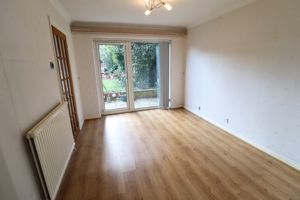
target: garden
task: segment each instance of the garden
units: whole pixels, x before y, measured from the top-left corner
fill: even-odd
[[[137,43],[133,42],[131,45],[131,51],[132,75],[134,92],[134,96],[135,100],[137,99],[150,98],[157,98],[158,81],[157,80],[157,60],[156,56],[157,48],[158,44],[154,43]],[[126,74],[124,52],[124,46],[120,45],[100,45],[100,58],[103,89],[105,102],[118,101],[127,101],[126,88]]]

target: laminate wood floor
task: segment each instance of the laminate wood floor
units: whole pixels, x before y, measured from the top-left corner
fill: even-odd
[[[168,111],[164,110],[153,110],[107,116],[101,119],[86,121],[83,129],[78,138],[76,146],[78,151],[74,152],[56,200],[98,200],[102,199],[153,200],[181,199],[206,200],[232,200],[239,199],[244,200],[257,199],[261,200],[270,199],[274,200],[285,199],[300,199],[300,173],[288,166],[230,135],[218,128],[182,109]]]

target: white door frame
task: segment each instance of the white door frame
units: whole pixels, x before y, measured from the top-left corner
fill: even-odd
[[[143,110],[147,110],[154,109],[158,108],[159,106],[148,107],[144,108],[135,108],[134,105],[134,94],[133,83],[131,61],[131,43],[133,42],[150,43],[159,43],[162,41],[152,40],[132,40],[104,39],[105,40],[99,39],[101,40],[94,40],[96,55],[96,67],[97,65],[96,74],[96,79],[99,86],[99,92],[96,92],[100,95],[99,100],[102,102],[99,102],[99,106],[101,106],[101,111],[103,115],[131,112]],[[126,78],[126,82],[127,102],[127,108],[123,109],[116,109],[109,111],[105,111],[105,104],[103,96],[103,86],[101,73],[100,68],[101,68],[99,60],[100,60],[99,47],[102,44],[109,44],[124,45],[124,58]]]
[[[112,114],[126,112],[130,111],[130,100],[129,96],[131,96],[130,93],[129,88],[129,84],[128,76],[129,78],[128,69],[129,69],[127,52],[127,42],[125,41],[120,41],[102,40],[98,40],[96,41],[95,42],[96,46],[97,66],[97,71],[96,69],[97,75],[97,81],[100,87],[99,88],[100,92],[99,93],[100,97],[99,99],[101,102],[101,110],[102,114],[106,115],[107,114]],[[111,110],[105,110],[105,105],[104,98],[103,93],[104,95],[103,89],[103,85],[101,73],[100,68],[101,68],[100,57],[101,56],[99,52],[99,45],[106,45],[104,44],[119,45],[123,45],[124,47],[124,63],[126,78],[126,82],[125,86],[127,99],[127,106],[126,108],[122,108]]]

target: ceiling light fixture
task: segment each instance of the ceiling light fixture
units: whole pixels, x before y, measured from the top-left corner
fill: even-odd
[[[165,1],[159,0],[144,0],[146,9],[148,10],[145,11],[145,15],[147,15],[147,16],[151,14],[151,13],[154,9],[159,8],[163,6],[169,11],[172,10],[172,6],[170,4],[163,2]]]

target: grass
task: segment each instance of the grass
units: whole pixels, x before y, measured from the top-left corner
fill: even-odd
[[[104,93],[121,92],[125,92],[125,87],[122,87],[121,82],[116,79],[103,79],[103,89]],[[150,89],[157,89],[155,88],[147,88]],[[138,88],[136,88],[136,90],[141,90]]]
[[[126,88],[122,88],[121,84],[118,80],[114,79],[104,79],[103,82],[103,89],[105,93],[112,92],[123,92],[125,91],[124,89]]]

